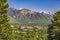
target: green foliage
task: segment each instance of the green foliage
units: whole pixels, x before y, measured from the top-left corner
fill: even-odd
[[[60,40],[60,11],[59,11],[55,13],[54,20],[53,20],[51,25],[49,25],[48,32],[49,36],[48,34],[48,40]]]
[[[9,25],[7,17],[8,7],[7,0],[0,0],[0,40],[15,40],[15,33],[13,29],[11,29],[10,24]]]

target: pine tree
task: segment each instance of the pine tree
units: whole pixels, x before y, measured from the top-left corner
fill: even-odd
[[[8,8],[7,0],[0,0],[0,40],[15,40],[15,34],[13,29],[11,29],[10,25],[9,25],[7,16]]]
[[[52,23],[53,24],[49,25],[48,32],[48,40],[60,40],[60,11],[58,11],[54,14],[56,15],[53,17]]]

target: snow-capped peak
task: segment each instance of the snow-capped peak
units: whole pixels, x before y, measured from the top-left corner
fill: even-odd
[[[20,10],[24,8],[19,8]]]
[[[40,11],[39,13],[50,14],[50,15],[54,13],[51,12],[45,11]]]
[[[51,14],[47,11],[44,11],[45,14]]]
[[[49,13],[48,11],[40,11],[40,13],[50,14]]]

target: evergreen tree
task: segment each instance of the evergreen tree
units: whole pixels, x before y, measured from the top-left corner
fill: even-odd
[[[59,12],[56,12],[54,17],[53,18],[52,23],[53,24],[49,25],[48,32],[48,40],[60,40],[60,11],[58,11]]]
[[[7,0],[0,0],[0,40],[15,40],[15,34],[13,29],[11,29],[10,25],[9,25],[7,16],[8,8]]]

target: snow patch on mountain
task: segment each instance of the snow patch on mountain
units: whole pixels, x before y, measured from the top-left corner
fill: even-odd
[[[52,15],[55,14],[53,12],[43,11],[38,12],[40,13]]]
[[[19,8],[20,10],[24,8]]]

